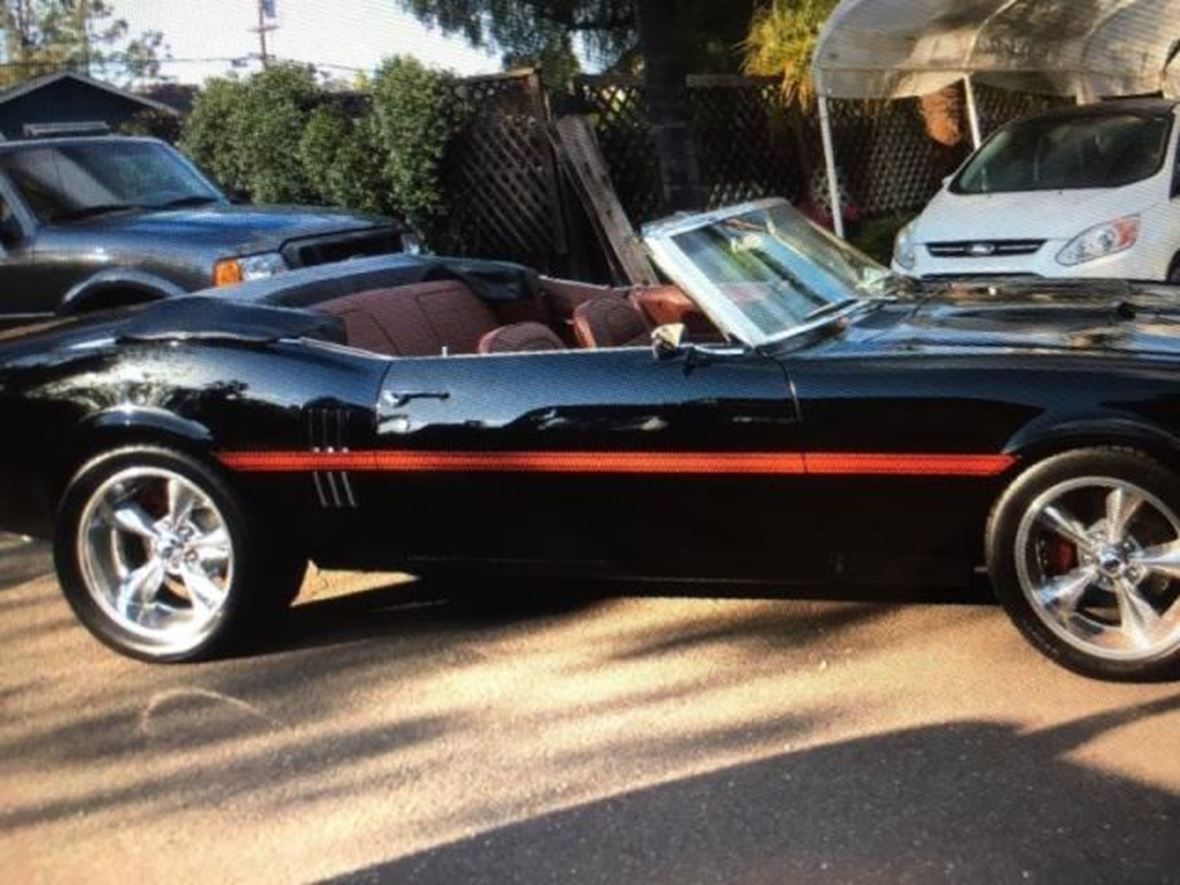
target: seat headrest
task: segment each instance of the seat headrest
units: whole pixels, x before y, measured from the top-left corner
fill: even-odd
[[[574,333],[582,347],[589,348],[602,348],[636,346],[648,343],[650,336],[650,328],[645,318],[627,298],[615,296],[607,296],[580,304],[573,314]]]
[[[534,322],[522,322],[499,327],[483,335],[478,344],[478,353],[483,354],[561,350],[565,349],[564,343],[551,329],[540,323]]]

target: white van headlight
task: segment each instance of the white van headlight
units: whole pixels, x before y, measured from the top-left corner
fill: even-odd
[[[1058,263],[1067,266],[1077,265],[1126,250],[1133,246],[1138,238],[1140,226],[1140,218],[1136,215],[1121,218],[1094,226],[1084,231],[1068,243],[1056,256]]]
[[[894,246],[894,261],[905,270],[912,270],[916,263],[916,246],[913,236],[913,221],[903,227],[896,236]]]

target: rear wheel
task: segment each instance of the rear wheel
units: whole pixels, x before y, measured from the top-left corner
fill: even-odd
[[[278,553],[277,543],[247,525],[239,499],[220,477],[203,464],[177,451],[133,446],[97,458],[84,465],[68,486],[60,510],[54,554],[62,589],[78,617],[97,638],[124,654],[151,661],[184,661],[206,657],[247,636],[259,617],[287,604],[298,590],[305,561]]]
[[[1154,680],[1180,677],[1180,480],[1162,465],[1138,452],[1120,449],[1085,449],[1057,456],[1031,468],[1013,484],[994,510],[988,533],[988,563],[995,591],[1012,619],[1036,647],[1068,668],[1086,675],[1113,680]]]
[[[1167,282],[1173,284],[1180,285],[1180,252],[1173,259],[1167,277]]]

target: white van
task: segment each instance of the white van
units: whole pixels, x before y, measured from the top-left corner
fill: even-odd
[[[912,222],[898,233],[892,267],[899,272],[921,277],[1013,275],[1104,278],[1180,282],[1180,126],[1176,125],[1180,102],[1161,99],[1133,99],[1060,109],[1011,123],[990,136]]]

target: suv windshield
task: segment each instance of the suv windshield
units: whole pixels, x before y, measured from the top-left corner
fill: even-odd
[[[778,338],[827,316],[834,316],[863,302],[865,298],[889,294],[893,275],[873,260],[811,223],[786,203],[764,204],[671,234],[672,262],[680,265],[681,274],[670,271],[707,304],[711,303],[725,326],[741,325],[761,342]],[[704,285],[691,286],[691,280]],[[707,293],[696,291],[707,286]]]
[[[105,141],[32,145],[0,153],[0,167],[39,219],[44,222],[67,221],[125,209],[162,208],[223,200],[221,193],[175,152],[162,144],[116,139]]]
[[[976,194],[1022,191],[1120,187],[1152,176],[1161,168],[1170,132],[1171,117],[1131,113],[1117,113],[1027,120],[1004,128],[988,141],[966,165],[950,189],[955,193]]]

